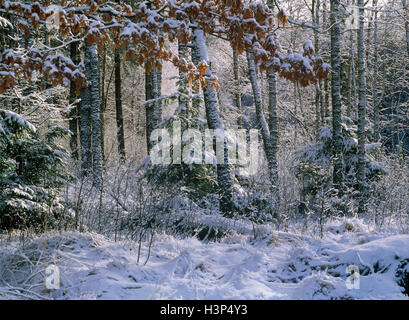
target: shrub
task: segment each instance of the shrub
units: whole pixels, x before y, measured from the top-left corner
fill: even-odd
[[[65,159],[67,155],[62,147],[56,143],[56,139],[63,136],[69,132],[64,127],[51,127],[41,139],[34,126],[16,113],[6,110],[0,110],[0,229],[23,229],[32,228],[36,230],[43,230],[44,228],[57,226],[58,218],[63,212],[63,207],[59,200],[59,189],[67,180],[64,169]]]

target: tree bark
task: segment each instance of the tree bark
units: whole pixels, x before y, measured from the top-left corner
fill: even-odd
[[[317,139],[318,139],[319,133],[319,129],[322,125],[321,120],[321,93],[320,82],[319,82],[315,84],[315,110],[316,116],[315,131]],[[319,18],[320,0],[312,0],[311,13],[312,17],[312,21],[315,25],[319,25]],[[314,45],[316,54],[318,52],[319,44],[319,36],[318,32],[315,28],[314,31]]]
[[[145,68],[145,99],[150,100],[157,99],[154,101],[146,104],[146,110],[145,114],[146,118],[146,135],[147,147],[148,155],[153,146],[150,138],[152,131],[158,127],[161,121],[162,117],[162,102],[160,101],[161,93],[161,71],[156,68],[150,71]]]
[[[269,177],[271,184],[271,189],[273,197],[273,205],[276,206],[278,198],[278,185],[277,162],[278,127],[276,107],[275,84],[275,79],[274,72],[270,71],[268,74],[269,86],[269,108],[270,120],[268,126],[263,113],[260,88],[258,83],[255,63],[251,53],[247,52],[247,57],[250,82],[252,87],[257,119],[259,128],[263,142],[264,151],[266,156],[269,172]],[[275,208],[273,209],[277,215]]]
[[[147,148],[147,153],[149,154],[153,146],[150,140],[151,134],[155,127],[154,118],[154,105],[153,103],[149,103],[145,105],[146,138]],[[154,73],[153,71],[149,72],[145,66],[145,100],[150,100],[154,99],[155,95],[154,94],[153,81]]]
[[[324,79],[321,108],[321,121],[322,125],[326,125],[325,119],[330,116],[329,115],[329,108],[330,100],[329,96],[330,96],[329,82],[329,78],[328,77]],[[327,9],[327,1],[323,1],[322,5],[323,9],[323,23],[324,27],[328,28]]]
[[[77,160],[79,159],[78,140],[78,111],[79,107],[76,103],[70,111],[69,118],[70,116],[69,124],[69,128],[71,132],[70,143],[71,155],[73,159]],[[78,64],[80,60],[78,49],[78,43],[70,43],[70,57],[74,64]],[[76,87],[75,83],[71,80],[70,84],[69,101],[70,105],[74,103],[77,98],[76,93]]]
[[[99,88],[100,94],[100,99],[101,103],[100,107],[101,111],[101,139],[102,161],[103,166],[105,166],[105,145],[104,141],[105,131],[105,120],[104,116],[106,108],[105,82],[106,74],[106,46],[104,45],[103,51],[100,56],[101,60],[101,69],[100,90]]]
[[[94,187],[100,188],[102,184],[102,155],[101,140],[102,136],[101,127],[102,122],[101,117],[99,83],[100,82],[99,71],[98,57],[96,45],[91,45],[85,44],[85,65],[88,81],[88,85],[90,110],[92,133],[92,158],[93,180]]]
[[[220,198],[220,211],[227,217],[231,217],[234,211],[232,178],[231,173],[230,166],[226,161],[227,150],[225,150],[225,162],[221,164],[217,164],[217,176]],[[203,90],[206,114],[207,122],[209,129],[225,129],[222,119],[220,117],[217,95],[216,91],[211,89],[209,85],[202,88]],[[204,32],[200,29],[193,29],[193,49],[194,61],[206,61],[209,66],[205,73],[205,77],[211,78],[212,72],[208,57]]]
[[[123,112],[122,104],[121,87],[122,82],[121,81],[121,65],[119,49],[115,49],[114,57],[115,63],[115,99],[116,115],[117,137],[117,141],[118,151],[120,158],[122,162],[124,161],[126,156],[125,149],[124,127]]]
[[[184,72],[183,71],[179,69],[179,80],[178,91],[182,94],[189,95],[190,93],[188,88],[187,87],[188,83]],[[188,99],[179,94],[178,99],[179,110],[183,110],[188,118],[189,118],[190,114],[189,111],[189,107],[190,103]],[[178,54],[180,59],[186,59],[188,56],[188,47],[179,40],[178,43]]]
[[[342,147],[341,122],[341,95],[340,91],[341,81],[340,72],[341,68],[340,61],[340,52],[341,30],[340,25],[341,21],[340,12],[340,0],[333,0],[331,3],[331,8],[330,21],[332,26],[331,29],[331,63],[332,67],[331,76],[331,88],[332,110],[333,143],[334,166],[333,175],[333,184],[339,195],[341,195],[343,191],[343,170]]]
[[[355,57],[355,49],[354,34],[355,34],[354,30],[350,30],[350,48],[351,70],[351,89],[350,87],[352,97],[350,101],[348,101],[349,108],[348,112],[348,116],[350,116],[354,119],[356,120],[357,102],[357,89],[356,78]]]
[[[365,142],[366,110],[366,90],[365,67],[365,50],[364,27],[364,0],[358,0],[359,12],[359,18],[358,41],[358,67],[359,89],[358,116],[358,160],[357,177],[359,186],[360,196],[359,195],[358,213],[360,214],[364,212],[366,207],[366,201],[365,154]]]
[[[155,104],[155,109],[154,111],[155,117],[156,129],[160,124],[162,120],[162,100],[158,98],[160,98],[162,94],[162,70],[157,68],[155,68],[155,76],[154,80],[155,80],[154,84],[156,88],[155,87],[156,98],[158,99]]]
[[[271,179],[273,200],[278,206],[279,198],[279,190],[278,167],[278,160],[277,160],[279,137],[279,126],[277,110],[277,100],[276,77],[275,72],[271,70],[267,72],[268,83],[269,97],[269,116],[268,121],[270,134],[271,146],[271,173]],[[276,217],[278,217],[278,212],[276,209]]]
[[[87,78],[87,89],[81,89],[81,101],[79,109],[80,125],[80,133],[81,155],[81,168],[82,176],[86,176],[90,173],[92,165],[91,150],[91,132],[90,109],[90,95],[89,90],[90,82]],[[86,60],[87,56],[83,59]]]
[[[406,47],[408,55],[409,57],[409,7],[407,1],[408,0],[402,0],[402,2],[404,9],[404,13],[405,21],[404,25],[405,27],[406,43]]]
[[[378,16],[377,5],[378,1],[374,0],[373,5],[375,9],[374,16],[374,32],[373,36],[374,46],[374,66],[372,88],[373,109],[374,115],[373,119],[374,123],[374,128],[373,137],[374,141],[378,141],[380,136],[379,111],[378,92],[377,93],[378,87],[378,67],[379,69],[378,62],[379,53],[378,36]]]
[[[239,66],[237,49],[233,48],[233,70],[235,83],[234,87],[235,93],[235,101],[238,113],[239,113],[238,124],[239,128],[242,128],[243,124],[242,108],[240,88]]]

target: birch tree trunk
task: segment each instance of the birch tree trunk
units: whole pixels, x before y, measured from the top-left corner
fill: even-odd
[[[266,156],[268,167],[269,177],[271,184],[271,189],[273,197],[273,205],[276,206],[278,199],[278,185],[277,162],[278,127],[276,107],[275,80],[274,72],[270,71],[268,74],[269,86],[269,98],[270,130],[263,113],[260,88],[258,83],[255,63],[251,53],[247,52],[247,57],[250,82],[252,87],[257,119],[259,128],[263,142],[264,151]],[[277,216],[278,213],[273,206],[273,210]]]
[[[332,26],[331,29],[331,64],[332,68],[331,73],[331,87],[332,109],[333,144],[334,165],[333,176],[333,181],[334,187],[338,190],[338,194],[341,195],[343,191],[343,170],[342,147],[341,122],[341,95],[340,91],[341,81],[340,71],[341,73],[340,56],[341,28],[340,25],[341,21],[340,12],[340,0],[333,0],[331,3],[331,8],[330,21]]]
[[[358,213],[362,213],[365,211],[366,203],[365,158],[365,147],[366,105],[366,90],[365,67],[365,60],[364,17],[364,0],[358,0],[359,12],[359,18],[358,41],[358,67],[359,89],[358,116],[358,160],[357,177],[359,186],[360,196],[359,198]]]
[[[225,162],[222,164],[217,164],[217,179],[219,188],[220,200],[220,211],[227,217],[231,217],[234,211],[234,205],[232,197],[233,192],[232,179],[230,167],[227,161],[227,151],[225,148]],[[222,119],[220,117],[217,95],[216,91],[211,89],[210,85],[202,87],[203,91],[207,122],[209,129],[225,129]],[[202,29],[193,29],[193,49],[194,61],[206,61],[209,66],[205,73],[205,77],[211,78],[212,72],[209,59],[208,58],[205,35]]]

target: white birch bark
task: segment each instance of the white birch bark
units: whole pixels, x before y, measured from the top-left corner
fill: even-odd
[[[263,142],[264,151],[266,156],[268,167],[269,177],[271,184],[273,211],[277,217],[278,213],[276,207],[278,199],[278,185],[277,162],[278,131],[278,125],[276,109],[275,77],[274,72],[270,71],[268,74],[269,82],[269,100],[270,128],[266,121],[263,113],[260,88],[258,83],[255,63],[251,53],[247,52],[247,57],[250,82],[252,87],[257,119],[259,128]]]
[[[219,187],[220,199],[220,209],[225,216],[231,216],[234,210],[232,196],[232,180],[230,166],[227,161],[227,153],[225,149],[225,164],[217,164],[217,179]],[[217,95],[216,91],[211,89],[210,85],[203,87],[204,98],[208,128],[215,130],[216,129],[225,129],[224,124],[220,116]],[[194,56],[193,61],[205,61],[209,66],[205,73],[205,77],[209,79],[212,77],[212,71],[210,66],[210,62],[208,58],[205,36],[203,30],[197,28],[193,30],[193,54]]]

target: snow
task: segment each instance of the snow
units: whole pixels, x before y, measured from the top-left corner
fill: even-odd
[[[11,76],[11,77],[15,78],[15,73],[12,71],[0,71],[0,76],[3,77]]]
[[[370,144],[365,144],[365,151],[369,153],[373,150],[375,150],[381,147],[382,144],[380,143],[368,143]]]
[[[143,243],[138,264],[138,244],[130,241],[115,241],[94,233],[69,232],[48,234],[22,245],[16,241],[0,246],[0,298],[89,299],[407,299],[398,285],[395,276],[396,269],[400,262],[409,256],[409,235],[380,234],[375,232],[356,219],[332,220],[325,226],[323,238],[301,233],[279,232],[264,226],[255,240],[254,235],[233,233],[219,242],[201,242],[195,238],[179,239],[163,234],[155,236],[148,262],[148,243]],[[50,264],[55,264],[60,268],[61,284],[60,289],[44,291],[42,271]],[[348,289],[346,285],[347,267],[352,264],[360,269],[360,289]],[[12,272],[13,268],[18,268],[19,272]],[[22,284],[23,279],[30,279]]]
[[[311,40],[306,40],[304,46],[304,51],[309,51],[314,52],[315,50]]]
[[[14,124],[15,123],[19,125],[21,127],[27,128],[29,130],[36,133],[36,129],[34,125],[33,125],[18,114],[8,110],[4,110],[0,109],[0,120],[2,120],[6,122],[10,125]],[[4,127],[2,130],[4,131]]]

